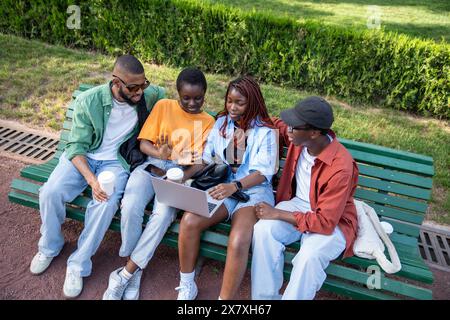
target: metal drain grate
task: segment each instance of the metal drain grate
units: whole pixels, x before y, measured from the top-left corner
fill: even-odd
[[[7,126],[2,124],[0,127],[0,150],[15,154],[19,156],[28,158],[36,162],[46,161],[52,157],[55,152],[59,141],[57,139],[41,135],[16,128]]]
[[[439,229],[423,225],[421,228],[420,236],[418,241],[419,243],[419,249],[422,257],[426,263],[438,269],[450,272],[450,231],[445,230],[440,228]]]

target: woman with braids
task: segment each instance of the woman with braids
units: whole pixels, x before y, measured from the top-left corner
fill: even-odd
[[[233,299],[243,278],[248,262],[248,254],[252,239],[253,227],[257,221],[254,208],[255,204],[263,201],[274,205],[274,200],[271,179],[278,169],[278,136],[269,115],[259,86],[254,79],[248,76],[244,76],[236,79],[229,84],[225,97],[225,108],[217,116],[217,120],[209,135],[203,154],[203,163],[219,162],[228,164],[230,168],[230,173],[226,182],[218,185],[209,191],[211,196],[217,200],[226,199],[221,206],[212,217],[208,218],[189,212],[185,212],[180,223],[179,240],[178,244],[180,264],[180,286],[175,289],[179,291],[178,300],[192,300],[196,298],[198,291],[195,281],[195,266],[199,250],[201,233],[206,229],[223,221],[231,220],[231,229],[228,242],[225,269],[219,299]],[[249,196],[249,201],[241,202],[229,197],[237,191],[241,191]]]

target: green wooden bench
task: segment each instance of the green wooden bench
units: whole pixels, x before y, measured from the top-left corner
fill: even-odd
[[[432,158],[425,156],[345,139],[340,139],[357,162],[360,170],[359,183],[356,193],[356,198],[366,201],[376,210],[382,221],[386,221],[392,224],[395,230],[391,237],[402,263],[402,270],[394,275],[387,275],[381,270],[380,289],[371,289],[367,288],[368,278],[374,276],[367,268],[376,265],[376,261],[354,257],[334,261],[326,270],[328,276],[321,289],[357,299],[432,299],[432,291],[427,288],[433,281],[433,274],[420,256],[418,245],[419,231],[430,199],[434,172]],[[38,188],[45,182],[56,165],[68,138],[73,111],[71,103],[67,112],[56,154],[53,158],[44,164],[27,166],[21,172],[21,178],[12,180],[9,200],[22,205],[38,209]],[[228,236],[230,225],[225,222],[203,232],[200,251],[200,255],[216,260],[225,261]],[[89,188],[67,206],[67,217],[84,222],[84,210],[92,197]],[[167,245],[177,248],[180,215],[169,229],[162,242]],[[299,242],[287,247],[285,254],[285,263],[284,275],[288,280],[292,266],[291,261],[300,246]],[[120,232],[120,212],[118,212],[109,228]],[[74,98],[81,92],[91,87],[90,85],[82,85],[73,94]],[[280,160],[280,168],[284,166],[284,161]],[[144,223],[148,222],[148,215],[145,215]],[[283,159],[288,151],[284,150]],[[151,210],[151,205],[146,209]]]

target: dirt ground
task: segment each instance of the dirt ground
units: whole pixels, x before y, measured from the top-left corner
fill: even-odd
[[[19,161],[0,156],[0,275],[0,299],[43,300],[64,299],[62,289],[65,276],[67,258],[75,249],[77,239],[82,229],[82,224],[76,221],[68,220],[63,224],[63,232],[66,239],[66,243],[61,253],[52,263],[48,270],[40,276],[33,276],[29,271],[29,263],[36,252],[39,235],[40,219],[38,210],[11,203],[7,197],[12,179],[20,175],[20,170],[25,164]],[[165,300],[176,299],[177,293],[174,289],[179,284],[178,261],[177,250],[165,245],[160,245],[144,273],[141,288],[141,299],[154,299]],[[117,255],[120,245],[120,233],[108,231],[103,242],[93,259],[93,271],[90,277],[84,278],[84,290],[78,299],[100,299],[106,289],[110,272],[124,264],[124,260]],[[198,300],[217,299],[221,284],[223,269],[223,263],[206,259],[200,274],[197,278],[197,282],[199,289]],[[433,269],[435,280],[433,287],[434,299],[450,299],[450,273]],[[250,299],[250,274],[247,270],[237,298],[243,300]],[[319,292],[317,299],[343,299],[332,294]]]

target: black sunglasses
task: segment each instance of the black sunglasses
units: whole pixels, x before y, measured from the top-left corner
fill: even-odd
[[[287,128],[287,132],[291,133],[295,130],[310,130],[313,128],[309,127],[296,127],[288,126]]]
[[[124,85],[130,92],[135,93],[140,89],[145,90],[150,84],[149,80],[146,77],[144,83],[140,85],[138,84],[128,84],[124,82],[121,78],[113,74],[112,76],[120,80]]]

